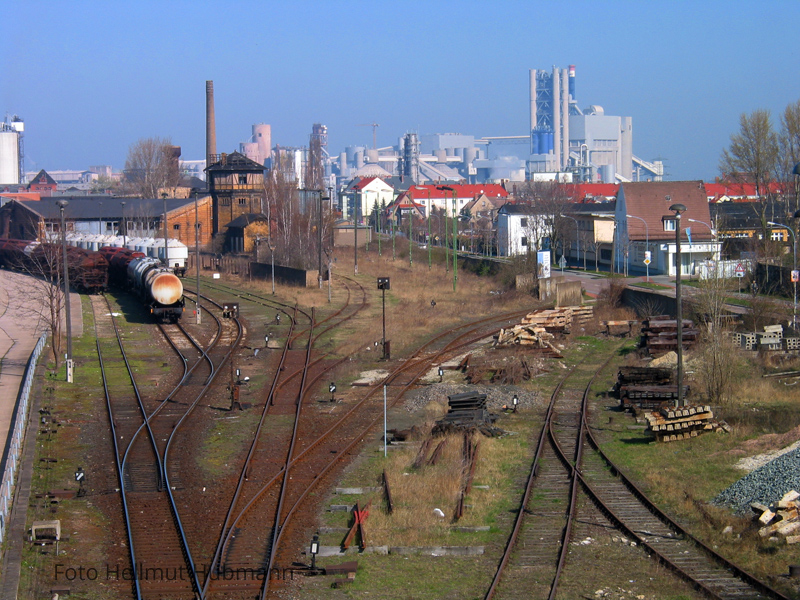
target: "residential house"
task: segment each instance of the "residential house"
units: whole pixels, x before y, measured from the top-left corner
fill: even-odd
[[[678,221],[670,206],[681,204],[687,207],[680,220],[681,233],[681,275],[694,275],[696,263],[719,259],[719,246],[712,231],[711,220],[705,187],[702,181],[669,182],[633,182],[621,184],[615,208],[615,219],[617,224],[616,253],[614,258],[618,270],[645,272],[645,260],[650,260],[649,269],[650,274],[663,273],[673,276],[677,274],[676,264],[676,229]]]
[[[571,263],[589,269],[599,270],[601,265],[611,268],[615,225],[614,221],[616,201],[607,202],[574,203],[565,207],[561,216],[573,222],[568,224],[565,228],[566,248],[566,258]]]
[[[497,215],[497,247],[499,256],[511,256],[529,254],[550,245],[548,241],[544,239],[546,228],[546,215],[536,212],[536,208],[528,204],[517,204],[507,203],[500,208]]]
[[[505,188],[498,184],[450,184],[436,185],[415,185],[410,187],[398,197],[398,201],[404,196],[414,203],[425,206],[425,215],[431,215],[434,210],[442,211],[449,217],[460,214],[468,203],[482,196],[493,199],[507,199],[509,195]]]

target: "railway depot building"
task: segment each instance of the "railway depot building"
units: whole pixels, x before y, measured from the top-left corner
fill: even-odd
[[[46,235],[61,232],[61,210],[57,202],[64,200],[68,201],[63,211],[66,232],[94,235],[137,237],[164,237],[164,209],[166,204],[168,236],[192,248],[195,244],[194,225],[197,218],[198,230],[198,240],[201,247],[209,247],[212,237],[212,202],[209,194],[186,199],[169,198],[165,200],[155,199],[125,198],[106,196],[68,197],[49,197],[36,201],[12,200],[0,207],[0,238],[28,240],[45,240]]]

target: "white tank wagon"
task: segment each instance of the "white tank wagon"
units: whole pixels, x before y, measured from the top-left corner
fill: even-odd
[[[164,321],[175,322],[180,319],[184,311],[184,304],[183,287],[180,279],[173,273],[172,269],[164,267],[160,260],[150,257],[143,257],[132,260],[128,265],[128,280],[133,290],[140,295],[155,317]]]

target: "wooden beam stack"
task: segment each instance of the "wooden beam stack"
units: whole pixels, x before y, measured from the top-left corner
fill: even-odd
[[[620,400],[621,405],[626,409],[640,409],[655,410],[672,405],[677,398],[677,386],[673,381],[673,371],[669,368],[637,367],[624,366],[619,369],[617,379],[612,391]],[[688,397],[689,386],[684,386],[684,397]]]
[[[708,431],[714,431],[725,426],[715,420],[709,405],[687,406],[679,408],[662,408],[657,411],[650,412],[645,415],[648,425],[648,430],[653,434],[657,441],[667,442],[691,438]]]
[[[560,351],[553,345],[552,340],[558,335],[569,333],[572,327],[585,324],[593,318],[593,307],[576,306],[552,309],[541,309],[528,314],[521,320],[521,324],[508,329],[502,329],[495,339],[495,347],[501,347],[515,345],[522,345],[541,350],[546,354],[558,358],[562,357]]]
[[[661,315],[642,321],[641,346],[647,348],[650,355],[654,357],[661,356],[671,351],[677,351],[677,320]],[[682,344],[684,349],[688,349],[695,345],[699,337],[699,331],[691,320],[682,319]]]
[[[768,507],[758,503],[754,503],[750,506],[756,513],[758,520],[762,526],[758,531],[761,538],[783,536],[788,544],[795,544],[800,543],[800,493],[792,489],[783,496],[781,500],[772,504]]]

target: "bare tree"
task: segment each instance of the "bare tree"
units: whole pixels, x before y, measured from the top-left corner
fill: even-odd
[[[787,205],[792,209],[786,213],[792,214],[800,209],[800,180],[793,173],[793,169],[800,161],[800,100],[788,105],[781,116],[781,126],[778,134],[781,180],[791,184],[786,186],[787,194],[791,189],[791,203],[787,197]]]
[[[176,186],[178,181],[177,157],[174,152],[174,147],[168,138],[153,137],[140,139],[129,147],[124,172],[126,186],[129,192],[136,194],[144,198],[159,198],[159,190]]]
[[[768,217],[774,199],[771,194],[770,185],[775,179],[779,165],[778,155],[779,151],[778,137],[772,127],[770,112],[764,109],[755,111],[750,115],[744,114],[740,115],[740,128],[738,133],[732,134],[729,148],[724,150],[720,161],[719,168],[724,178],[741,183],[754,183],[758,200],[753,203],[753,208],[760,222],[761,234],[761,246],[759,254],[770,258]]]

